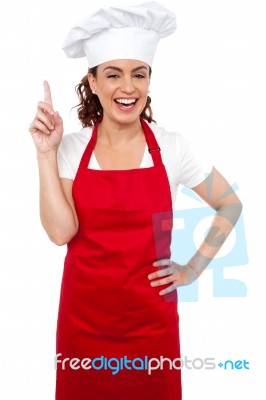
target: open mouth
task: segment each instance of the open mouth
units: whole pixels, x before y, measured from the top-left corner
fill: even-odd
[[[119,108],[126,109],[130,109],[134,107],[137,102],[138,99],[134,98],[130,99],[120,98],[122,99],[116,99],[114,100],[115,102],[119,107]]]

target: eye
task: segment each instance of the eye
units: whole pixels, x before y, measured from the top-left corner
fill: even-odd
[[[145,78],[145,75],[141,74],[137,73],[139,74],[135,74],[134,77],[137,77],[135,78],[139,79]]]
[[[115,74],[110,74],[112,75],[108,75],[107,78],[115,79],[119,78],[119,75]]]

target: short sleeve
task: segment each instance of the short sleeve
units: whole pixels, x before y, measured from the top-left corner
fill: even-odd
[[[59,177],[61,178],[65,178],[73,180],[74,178],[74,173],[72,169],[62,151],[59,147],[57,154],[57,160],[59,173]]]
[[[182,135],[179,135],[177,144],[179,148],[180,159],[179,168],[179,183],[189,188],[192,188],[198,185],[205,180],[207,176],[211,173],[213,166],[212,162],[209,160],[201,160],[193,147],[190,141]]]
[[[62,140],[58,149],[57,158],[58,167],[59,173],[60,178],[65,178],[69,179],[74,180],[83,154],[88,143],[91,137],[92,132],[92,128],[84,128],[77,132],[71,133],[63,135]]]

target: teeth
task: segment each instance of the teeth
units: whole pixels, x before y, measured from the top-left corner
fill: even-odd
[[[116,103],[117,102],[121,104],[125,104],[127,105],[132,104],[136,102],[136,99],[116,99]]]

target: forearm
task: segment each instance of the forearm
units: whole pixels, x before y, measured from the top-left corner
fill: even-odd
[[[242,206],[241,202],[231,204],[227,204],[220,207],[217,211],[212,222],[211,226],[205,239],[201,245],[198,250],[188,262],[189,267],[190,266],[200,275],[212,260],[218,252],[232,230],[238,219],[240,215],[242,210]]]
[[[37,157],[39,170],[40,190],[40,216],[42,224],[49,237],[55,244],[60,245],[66,244],[76,233],[78,228],[78,222],[74,211],[66,197],[62,188],[59,175],[57,163],[57,155],[56,151],[52,151],[44,154],[38,154]]]

